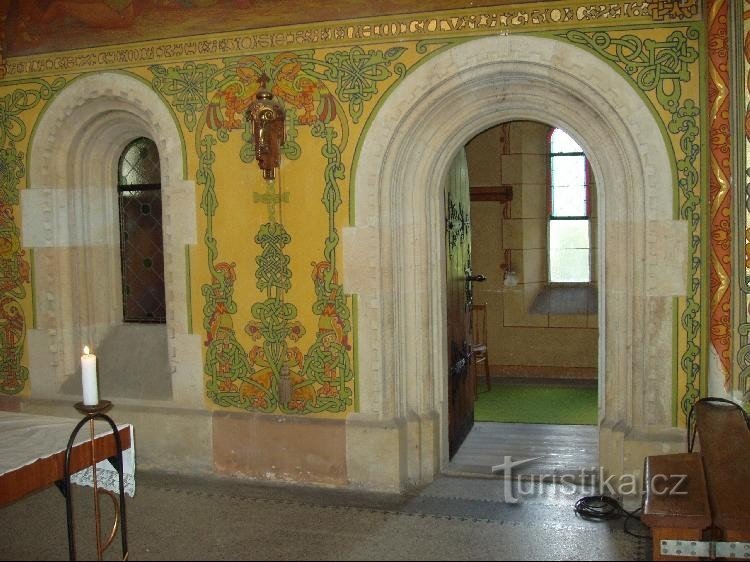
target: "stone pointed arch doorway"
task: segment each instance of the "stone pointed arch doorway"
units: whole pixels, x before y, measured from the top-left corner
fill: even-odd
[[[347,419],[347,471],[352,485],[378,489],[404,489],[429,483],[447,462],[445,267],[442,186],[453,155],[475,134],[495,124],[516,119],[534,120],[565,128],[591,157],[592,169],[600,189],[598,239],[603,269],[599,297],[600,464],[608,474],[621,475],[638,472],[646,452],[663,449],[666,441],[678,449],[683,432],[671,427],[671,382],[674,297],[685,293],[686,223],[674,220],[672,164],[660,129],[645,101],[622,75],[606,63],[578,47],[553,39],[516,35],[481,38],[458,45],[430,59],[404,78],[380,107],[362,143],[354,175],[355,204],[353,226],[344,231],[344,275],[346,290],[358,295],[358,377],[361,410]],[[658,260],[659,254],[677,257],[668,263]]]

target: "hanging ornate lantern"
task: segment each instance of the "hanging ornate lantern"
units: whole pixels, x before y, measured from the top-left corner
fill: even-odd
[[[251,103],[245,113],[245,117],[252,127],[255,147],[255,156],[259,166],[263,172],[264,179],[272,181],[275,177],[275,171],[280,165],[281,147],[285,141],[285,112],[282,106],[274,98],[273,94],[266,88],[268,78],[264,73],[260,78],[261,87],[256,94],[256,100]]]

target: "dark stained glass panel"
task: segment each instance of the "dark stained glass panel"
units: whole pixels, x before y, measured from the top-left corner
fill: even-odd
[[[128,322],[166,322],[162,220],[162,207],[158,150],[153,142],[145,138],[138,138],[126,147],[120,160],[119,173],[119,209],[123,304],[123,321]]]

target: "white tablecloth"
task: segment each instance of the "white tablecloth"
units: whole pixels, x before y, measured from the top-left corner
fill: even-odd
[[[13,412],[0,411],[0,475],[30,464],[41,458],[45,458],[65,450],[71,434],[80,420]],[[126,494],[132,497],[135,492],[135,449],[132,425],[128,424],[117,425],[118,429],[128,428],[130,432],[131,446],[123,451],[123,474]],[[119,475],[108,459],[97,463],[97,485],[119,494]],[[82,485],[93,486],[92,466],[71,475],[71,482]],[[112,433],[111,427],[106,421],[96,420],[95,431],[96,437]],[[75,444],[83,443],[90,439],[90,430],[87,423],[78,431]]]

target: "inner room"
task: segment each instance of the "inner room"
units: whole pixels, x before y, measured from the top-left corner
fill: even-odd
[[[506,456],[539,459],[517,469],[520,474],[581,474],[598,464],[598,306],[597,199],[593,173],[581,147],[565,130],[541,122],[520,120],[498,124],[473,137],[465,146],[471,198],[471,266],[473,273],[485,275],[486,281],[474,284],[472,342],[487,351],[472,360],[472,375],[475,379],[474,427],[451,462],[450,471],[486,474]]]

